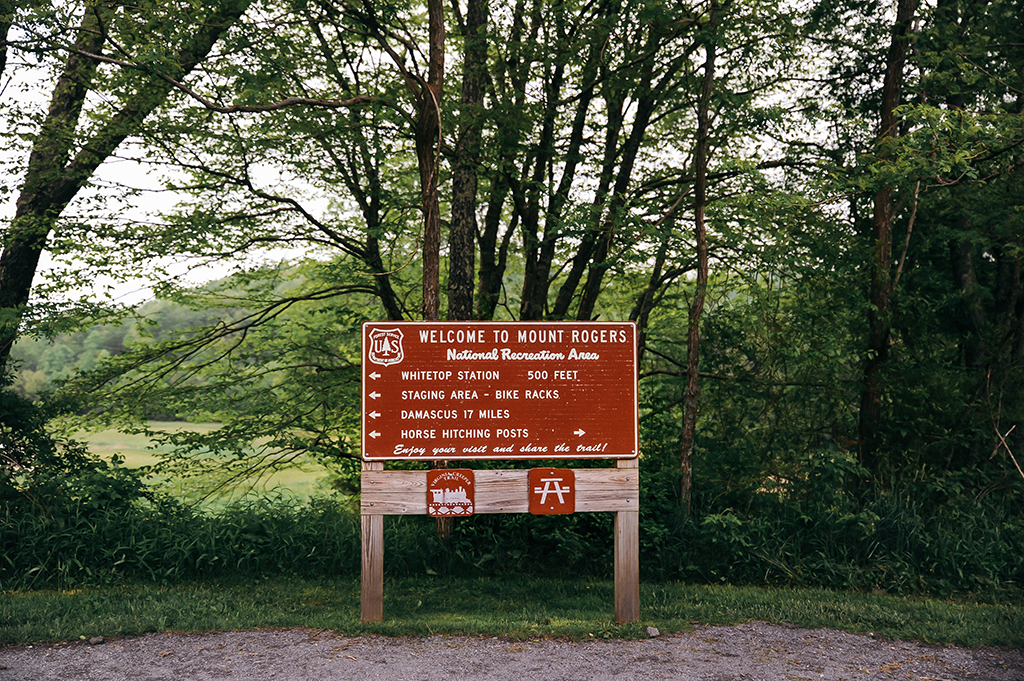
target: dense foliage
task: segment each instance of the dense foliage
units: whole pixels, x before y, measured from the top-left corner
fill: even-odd
[[[808,477],[787,489],[748,492],[746,503],[723,504],[721,482],[700,477],[693,516],[683,519],[674,498],[678,473],[672,456],[662,461],[653,453],[646,461],[641,506],[641,569],[644,580],[684,580],[690,582],[820,587],[911,594],[1017,600],[1024,563],[1024,521],[1012,499],[991,489],[982,499],[971,491],[983,474],[976,470],[919,479],[859,501],[842,484],[865,474],[848,456],[821,457],[807,464]],[[65,493],[42,514],[6,500],[0,519],[0,588],[15,589],[115,584],[125,581],[164,584],[188,580],[300,575],[359,576],[359,517],[345,499],[319,497],[303,505],[284,497],[249,498],[204,513],[168,497],[146,495],[127,471],[106,470],[88,475],[68,476]],[[392,577],[432,575],[530,575],[609,577],[612,569],[610,514],[579,514],[570,516],[493,515],[459,521],[445,543],[427,517],[389,517],[385,534],[386,573]]]
[[[217,488],[311,456],[342,469],[338,490],[352,489],[359,418],[359,324],[366,319],[417,319],[437,312],[451,319],[630,319],[638,324],[643,452],[643,568],[650,578],[806,584],[903,592],[994,593],[1020,586],[1024,536],[1024,160],[1024,41],[1021,0],[775,3],[636,0],[417,3],[352,0],[149,0],[127,5],[87,0],[81,3],[0,3],[0,71],[11,89],[0,113],[4,234],[0,266],[0,365],[14,386],[3,390],[0,484],[5,584],[68,583],[111,578],[167,579],[226,570],[282,571],[353,570],[355,531],[343,500],[298,507],[260,502],[207,515],[157,496],[124,468],[96,460],[58,434],[83,426],[143,431],[151,417],[218,420],[216,431],[159,435],[175,446],[161,474],[220,474]],[[459,524],[445,547],[417,520],[395,521],[388,568],[399,571],[608,570],[607,517],[492,517]],[[142,281],[158,299],[135,307],[101,295],[96,285]],[[197,287],[175,263],[229,265],[232,276]]]

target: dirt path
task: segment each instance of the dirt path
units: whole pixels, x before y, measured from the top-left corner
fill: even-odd
[[[157,634],[96,644],[74,643],[0,649],[0,681],[204,681],[223,678],[233,681],[390,680],[573,681],[675,679],[690,681],[730,681],[744,679],[763,681],[906,679],[921,681],[1024,681],[1024,650],[946,648],[912,642],[879,640],[828,629],[811,630],[752,622],[734,627],[701,627],[688,634],[660,636],[641,641],[508,641],[499,639],[459,637],[393,638],[370,636],[349,638],[329,632],[300,629],[196,634]]]

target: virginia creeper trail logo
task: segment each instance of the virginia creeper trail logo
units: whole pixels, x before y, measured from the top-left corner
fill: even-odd
[[[427,506],[428,515],[436,517],[465,516],[473,515],[474,509],[474,473],[472,469],[441,470],[427,471],[427,489],[428,493]]]
[[[404,335],[400,328],[393,329],[373,329],[369,335],[370,345],[369,358],[372,363],[384,366],[394,365],[402,362],[404,358],[404,353],[402,342]]]

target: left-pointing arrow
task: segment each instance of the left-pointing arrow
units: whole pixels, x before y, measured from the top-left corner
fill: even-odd
[[[368,376],[374,380],[378,379],[382,376],[378,373],[374,372]]]
[[[378,399],[381,395],[381,394],[376,392],[372,392],[368,395],[373,399]]]
[[[376,431],[370,431],[369,436],[375,439],[379,437],[380,437],[380,433]]]
[[[381,414],[377,412],[371,412],[368,414],[371,418],[375,419],[380,418]]]

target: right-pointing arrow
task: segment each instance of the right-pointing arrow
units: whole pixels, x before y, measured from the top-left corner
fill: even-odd
[[[582,437],[585,433],[585,431],[581,429],[577,429],[577,430],[573,432],[578,436]]]

